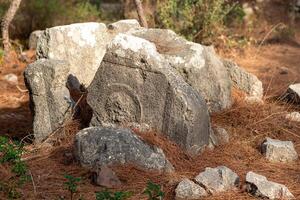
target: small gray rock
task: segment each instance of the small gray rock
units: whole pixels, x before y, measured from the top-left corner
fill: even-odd
[[[267,180],[267,178],[261,175],[257,174],[253,172],[248,172],[246,176],[246,188],[248,192],[249,193],[257,197],[263,198],[274,199],[284,199],[286,200],[291,199],[295,199],[295,198],[291,192],[290,192],[286,186],[270,181]]]
[[[248,72],[240,67],[235,63],[231,61],[227,60],[224,60],[223,62],[229,73],[231,78],[231,80],[234,86],[247,94],[246,99],[247,102],[252,103],[258,102],[262,102],[263,93],[263,89],[262,82],[254,75]]]
[[[69,91],[66,86],[67,78],[69,71],[69,63],[63,61],[42,59],[37,61],[32,64],[28,65],[24,73],[26,84],[30,94],[31,103],[32,107],[32,111],[34,115],[33,130],[35,138],[35,142],[39,143],[40,142],[47,138],[47,136],[57,129],[63,124],[65,119],[70,115],[70,108],[71,106],[68,101],[70,97]]]
[[[201,172],[195,179],[197,183],[198,183],[202,186],[204,186],[207,191],[212,194],[216,194],[222,192],[223,192],[234,189],[239,185],[239,178],[237,174],[235,173],[230,169],[224,166],[220,166],[215,168],[211,168],[207,167],[204,172]]]
[[[186,178],[185,177],[177,186],[175,192],[176,194],[175,199],[178,200],[188,200],[199,199],[202,197],[208,196],[208,194],[205,189],[200,186],[201,185],[196,184],[192,181]]]
[[[118,177],[117,176],[114,171],[105,165],[103,165],[92,172],[92,181],[94,184],[108,188],[113,188],[121,186],[122,184]]]
[[[168,161],[163,152],[159,147],[151,146],[142,141],[140,138],[128,129],[107,128],[95,127],[90,127],[80,131],[76,134],[75,143],[75,154],[77,158],[83,166],[90,167],[98,167],[103,165],[130,164],[134,164],[142,168],[153,170],[164,171],[168,172],[174,170],[172,164]]]
[[[296,83],[298,84],[294,84],[290,85],[286,93],[285,98],[290,101],[294,103],[300,103],[300,83]]]
[[[287,119],[291,121],[300,122],[300,113],[298,112],[293,112],[288,114],[284,117]]]
[[[268,138],[268,136],[264,142],[263,142],[261,146],[261,150],[263,154],[269,161],[274,162],[289,162],[294,161],[298,159],[298,155],[296,151],[292,142],[290,141],[282,141],[274,139]]]
[[[212,132],[211,130],[210,140],[210,143],[209,148],[213,148],[212,149],[216,146],[217,146],[228,143],[230,139],[230,137],[228,133],[224,128],[219,127],[214,127]]]
[[[12,73],[5,75],[4,78],[6,81],[13,85],[18,85],[18,79],[17,75],[16,75]]]
[[[140,24],[139,23],[136,19],[125,19],[127,20],[122,20],[112,23],[107,26],[108,29],[118,33],[124,33],[132,29],[136,29],[141,28]]]
[[[28,43],[29,49],[36,49],[37,47],[37,43],[39,39],[43,32],[44,31],[38,30],[34,31],[30,34],[29,41],[29,45]]]

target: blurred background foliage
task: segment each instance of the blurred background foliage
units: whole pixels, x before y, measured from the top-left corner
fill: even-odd
[[[204,44],[217,44],[220,40],[229,39],[230,44],[246,44],[247,42],[245,35],[239,36],[239,41],[235,42],[231,39],[236,37],[237,30],[250,31],[255,30],[255,22],[262,13],[268,16],[272,16],[271,22],[276,24],[275,18],[278,14],[271,15],[265,10],[268,1],[248,0],[142,0],[148,22],[151,27],[171,29],[190,40]],[[94,21],[108,23],[122,19],[131,18],[138,18],[136,12],[133,0],[23,0],[20,8],[10,28],[11,39],[27,40],[32,31],[37,30],[42,30],[49,27],[79,22],[83,22]],[[289,3],[294,0],[283,1],[277,0],[270,0],[280,5],[271,9],[281,13],[278,8],[290,9]],[[0,0],[0,17],[3,16],[8,7],[10,0]],[[256,19],[251,16],[251,12],[254,12]],[[252,9],[250,14],[246,12]],[[235,31],[233,35],[232,27]]]

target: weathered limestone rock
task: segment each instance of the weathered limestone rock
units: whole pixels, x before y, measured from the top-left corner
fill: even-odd
[[[286,93],[286,96],[287,100],[288,100],[294,103],[299,103],[300,101],[300,83],[296,83],[298,84],[294,84],[290,85]]]
[[[291,121],[300,122],[300,113],[298,112],[293,112],[288,114],[284,117],[287,119]]]
[[[188,200],[199,199],[202,197],[208,196],[208,194],[205,189],[201,187],[202,186],[196,184],[192,181],[186,178],[180,182],[176,188],[175,192],[176,194],[175,199],[178,200]]]
[[[210,140],[209,148],[213,149],[216,145],[217,146],[228,143],[230,139],[230,137],[228,133],[224,128],[218,127],[214,127],[212,133],[211,131]]]
[[[89,87],[87,101],[93,110],[93,117],[90,125],[101,126],[125,126],[135,122],[139,124],[146,123],[153,129],[165,134],[172,140],[180,145],[193,154],[197,153],[201,148],[208,144],[210,128],[209,115],[205,102],[182,78],[157,51],[154,44],[146,40],[126,34],[119,34],[113,40],[108,47],[107,52],[95,76],[95,78]]]
[[[83,85],[88,86],[92,80],[100,64],[105,53],[106,46],[109,41],[108,36],[106,25],[101,23],[80,23],[78,24],[74,24],[62,26],[53,27],[45,30],[41,36],[38,42],[37,51],[37,57],[42,58],[64,60],[68,61],[70,64],[70,73],[78,79],[80,83],[85,84]]]
[[[184,78],[186,82],[190,85],[200,94],[204,97],[211,112],[219,111],[231,107],[231,82],[227,71],[219,57],[217,56],[212,47],[207,47],[196,43],[190,42],[179,36],[171,30],[157,29],[141,29],[130,31],[132,35],[143,38],[156,44],[158,52],[164,56],[173,68],[175,68]]]
[[[108,30],[105,24],[99,23],[81,23],[55,27],[47,29],[43,32],[38,42],[37,49],[37,58],[43,58],[65,60],[70,63],[70,74],[77,78],[80,84],[88,86],[93,79],[106,51],[106,47],[117,33],[129,31],[131,29],[140,27],[136,20],[122,20],[108,26],[110,30]]]
[[[246,176],[247,191],[251,194],[258,197],[262,198],[275,199],[284,199],[286,200],[291,199],[295,199],[291,192],[290,192],[286,186],[270,181],[267,180],[267,178],[261,175],[257,174],[253,172],[248,172]]]
[[[127,164],[131,163],[143,168],[147,169],[163,171],[171,171],[174,169],[171,163],[167,159],[161,149],[154,146],[150,146],[142,141],[138,136],[133,133],[128,129],[105,128],[97,127],[90,127],[80,131],[76,134],[75,143],[75,154],[77,158],[83,166],[92,167],[100,166],[104,165]]]
[[[29,41],[28,45],[29,49],[35,49],[37,48],[37,44],[38,40],[42,34],[44,32],[40,30],[37,30],[35,31],[30,34]]]
[[[228,60],[223,60],[224,64],[228,71],[230,75],[233,86],[234,86],[247,94],[246,100],[250,102],[260,102],[262,101],[263,93],[263,89],[262,82],[254,75],[248,72],[240,67],[235,63]]]
[[[267,159],[272,162],[289,162],[294,161],[298,159],[298,155],[296,151],[292,142],[290,141],[282,141],[269,138],[266,138],[261,147],[262,152]]]
[[[141,28],[141,27],[138,21],[134,19],[125,19],[127,20],[122,20],[112,23],[107,26],[108,30],[111,30],[118,33],[124,33],[132,29],[137,29]]]
[[[209,191],[211,194],[215,194],[229,190],[235,189],[239,184],[239,178],[237,174],[235,173],[230,169],[224,166],[220,166],[215,168],[211,168],[207,167],[204,172],[202,172],[195,178],[196,182],[205,187],[205,189]]]
[[[27,67],[24,74],[27,86],[29,90],[34,116],[33,129],[36,142],[40,142],[45,139],[48,135],[57,129],[64,121],[64,120],[68,115],[70,106],[67,100],[70,99],[69,92],[65,85],[66,83],[66,78],[69,71],[69,64],[64,61],[55,60],[41,59],[32,64]]]

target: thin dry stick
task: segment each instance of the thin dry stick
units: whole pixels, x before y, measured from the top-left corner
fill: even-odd
[[[148,28],[148,26],[147,21],[145,16],[144,11],[142,4],[140,0],[134,0],[136,7],[140,22],[143,27]]]
[[[27,93],[28,91],[26,88],[25,90],[20,88],[19,85],[16,85],[16,88],[22,93]]]
[[[31,170],[29,170],[29,171],[31,178],[34,191],[35,196],[37,194],[36,187],[33,176]]]
[[[300,138],[300,136],[290,131],[283,128],[280,129],[296,137]]]
[[[264,118],[249,125],[250,126],[260,123],[266,120],[275,115],[278,115],[286,113],[285,111],[283,112],[281,112],[273,113]]]
[[[274,30],[281,25],[285,26],[285,24],[281,23],[279,23],[277,24],[270,29],[270,30],[265,36],[259,45],[257,51],[254,56],[255,59],[256,57],[259,52],[261,47],[265,41]]]

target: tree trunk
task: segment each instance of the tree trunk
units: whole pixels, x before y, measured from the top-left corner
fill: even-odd
[[[9,53],[11,45],[10,43],[9,32],[9,27],[19,7],[22,0],[12,0],[12,1],[9,8],[5,14],[2,20],[1,28],[2,30],[2,35],[4,50],[4,54],[6,55]]]
[[[136,7],[139,18],[139,20],[141,24],[141,26],[146,27],[144,28],[148,28],[147,20],[146,19],[143,8],[142,4],[140,0],[134,0],[135,2]]]

